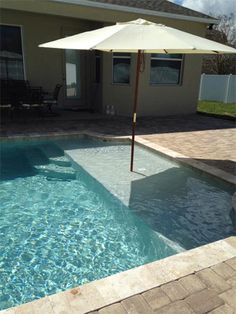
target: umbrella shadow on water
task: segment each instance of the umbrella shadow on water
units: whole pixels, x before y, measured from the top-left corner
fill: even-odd
[[[129,209],[144,220],[153,230],[157,232],[186,249],[188,249],[224,238],[231,235],[236,234],[236,230],[230,215],[232,207],[231,203],[232,193],[231,189],[227,186],[204,175],[199,174],[190,169],[186,169],[181,167],[174,167],[161,173],[140,179],[132,182],[129,203]]]

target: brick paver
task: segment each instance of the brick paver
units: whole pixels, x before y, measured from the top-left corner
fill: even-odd
[[[236,270],[236,258],[232,258],[232,259],[227,260],[225,263],[231,267],[235,270]]]
[[[236,276],[233,277],[227,280],[227,283],[232,287],[236,288]]]
[[[150,306],[149,305],[141,295],[138,295],[131,297],[122,301],[121,303],[123,307],[124,307],[128,314],[134,314],[132,313],[139,314],[144,314],[142,313],[148,314],[152,314],[154,313]]]
[[[236,313],[236,288],[233,288],[219,295],[225,302],[227,304],[233,308]]]
[[[193,309],[195,313],[199,314],[203,314],[208,312],[224,304],[224,302],[217,294],[214,290],[206,289],[189,296],[186,300],[186,301],[192,309]]]
[[[229,306],[226,304],[224,305],[219,307],[214,310],[209,312],[209,314],[235,314],[234,310]]]
[[[221,292],[228,290],[230,287],[230,285],[221,277],[217,274],[211,269],[205,269],[197,273],[197,275],[208,287],[213,289],[220,293]]]
[[[161,288],[169,298],[173,301],[175,301],[183,299],[187,297],[188,295],[188,293],[184,288],[178,281],[174,281],[174,282],[169,283],[162,286],[161,287]]]
[[[222,277],[226,280],[234,276],[236,276],[236,271],[231,267],[225,263],[220,263],[222,264],[214,265],[216,266],[212,267],[212,270],[216,272],[218,275]]]
[[[154,313],[163,314],[194,314],[194,312],[189,306],[186,302],[182,301],[179,301],[172,303],[160,309],[159,311],[158,311]]]
[[[185,277],[184,277],[179,280],[179,281],[184,288],[191,294],[198,292],[205,289],[206,287],[206,285],[195,275],[190,275]]]
[[[169,297],[158,287],[159,288],[155,288],[144,293],[142,295],[154,311],[170,303],[171,301]]]

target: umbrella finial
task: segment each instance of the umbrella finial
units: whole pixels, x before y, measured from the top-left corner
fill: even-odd
[[[120,25],[129,24],[144,25],[157,25],[156,23],[151,22],[147,20],[140,18],[138,19],[126,22],[119,22],[115,24]],[[159,26],[163,26],[165,25],[159,24],[158,24]]]

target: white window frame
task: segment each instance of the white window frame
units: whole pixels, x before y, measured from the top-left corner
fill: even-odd
[[[132,58],[131,57],[131,53],[123,53],[128,55],[115,55],[116,53],[117,52],[113,53],[112,54],[112,84],[115,85],[120,85],[129,86],[131,83],[131,62]],[[128,83],[124,83],[114,82],[114,62],[113,62],[115,58],[124,59],[129,59],[130,61],[130,66],[129,77],[129,81]]]
[[[25,63],[25,54],[23,32],[23,25],[17,24],[4,23],[0,22],[0,25],[7,26],[19,27],[20,28],[21,40],[22,53],[23,69],[23,73],[24,79],[26,82],[27,78]]]
[[[184,54],[180,54],[182,55],[182,58],[167,58],[157,57],[153,57],[151,53],[150,58],[150,67],[149,82],[151,86],[182,86],[183,77],[184,59]],[[179,82],[177,83],[155,83],[151,82],[151,64],[152,60],[169,61],[178,61],[182,64],[180,65]]]

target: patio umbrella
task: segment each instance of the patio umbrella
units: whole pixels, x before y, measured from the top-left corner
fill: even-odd
[[[143,53],[174,54],[213,54],[236,53],[236,49],[191,34],[183,31],[160,24],[153,23],[142,19],[138,19],[133,21],[122,23],[117,23],[116,25],[100,28],[96,30],[90,31],[39,45],[39,47],[50,48],[88,50],[99,50],[109,52],[120,52],[137,53],[136,76],[134,94],[134,100],[132,118],[132,134],[131,155],[130,170],[133,171],[134,148],[135,136],[136,119],[138,100],[138,91],[140,72],[142,67]]]

